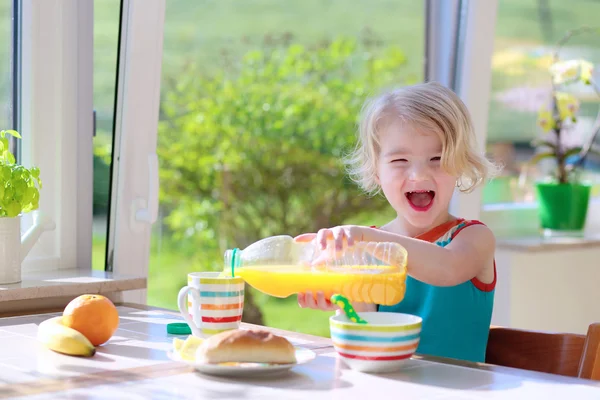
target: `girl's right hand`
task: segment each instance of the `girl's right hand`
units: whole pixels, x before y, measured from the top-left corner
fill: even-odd
[[[324,292],[317,292],[314,294],[311,292],[307,292],[305,293],[298,293],[298,303],[301,308],[306,308],[319,309],[325,311],[332,311],[338,308],[336,305],[332,304],[330,300],[324,296]]]
[[[326,298],[323,292],[317,292],[314,296],[312,292],[308,292],[304,293],[298,293],[298,303],[301,308],[306,308],[319,309],[325,311],[331,311],[336,310],[340,311],[338,306],[333,304],[328,298]],[[358,302],[356,303],[352,303],[353,308],[358,312],[376,312],[378,307],[374,304],[362,303]]]

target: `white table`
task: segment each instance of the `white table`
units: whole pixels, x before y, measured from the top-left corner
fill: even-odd
[[[119,306],[120,326],[114,337],[99,349],[93,358],[81,358],[62,355],[43,348],[36,340],[37,325],[45,319],[58,314],[49,313],[0,319],[0,399],[25,396],[29,399],[69,398],[84,399],[278,399],[345,399],[535,399],[600,399],[600,383],[591,381],[480,364],[462,363],[416,357],[410,360],[401,372],[383,375],[371,375],[350,370],[336,356],[329,339],[278,330],[273,330],[288,337],[294,344],[312,349],[318,357],[308,364],[296,366],[289,373],[269,378],[225,378],[202,375],[184,364],[171,361],[165,353],[171,348],[173,336],[166,333],[166,323],[182,321],[176,312],[129,304]]]

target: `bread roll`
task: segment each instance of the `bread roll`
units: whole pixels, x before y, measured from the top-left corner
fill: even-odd
[[[202,345],[197,349],[196,356],[196,361],[214,364],[218,363],[233,362],[247,362],[283,364],[296,363],[295,350],[293,346],[286,338],[272,334],[271,332],[264,330],[242,330],[239,329],[222,332],[212,336],[204,341]]]

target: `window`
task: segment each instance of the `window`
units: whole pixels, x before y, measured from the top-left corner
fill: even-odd
[[[17,61],[14,56],[15,48],[15,26],[18,16],[15,12],[15,2],[6,0],[0,3],[0,43],[0,129],[15,129],[14,112],[14,98],[13,100],[14,89],[13,84],[15,83],[14,76],[15,67]]]
[[[43,234],[23,263],[23,271],[90,268],[91,252],[92,189],[93,83],[93,7],[91,2],[78,2],[19,0],[21,31],[20,42],[21,62],[19,70],[20,81],[21,147],[22,164],[29,166],[35,165],[40,168],[43,187],[40,193],[39,213],[47,215],[56,225],[55,229]],[[32,213],[27,213],[24,219],[24,224],[31,223]],[[65,25],[64,21],[75,21]]]
[[[178,290],[185,285],[187,272],[222,268],[224,249],[244,246],[263,237],[276,234],[294,234],[340,223],[378,224],[391,218],[388,206],[359,195],[354,185],[346,180],[338,158],[354,141],[354,119],[364,97],[384,85],[399,85],[423,80],[426,65],[429,79],[443,80],[455,89],[469,107],[482,151],[488,136],[490,145],[499,143],[489,126],[506,127],[492,118],[500,106],[497,99],[490,101],[490,88],[498,75],[491,70],[495,33],[509,28],[496,27],[498,1],[412,2],[354,2],[352,8],[334,2],[287,2],[279,8],[258,0],[243,4],[224,1],[207,3],[147,1],[125,0],[120,59],[117,108],[111,223],[116,233],[109,236],[108,267],[119,273],[148,276],[148,290],[131,300],[175,309]],[[254,319],[269,325],[327,335],[326,314],[298,309],[294,298],[274,299],[249,290],[263,319]],[[479,218],[490,224],[490,201],[482,209],[480,192],[455,198],[454,211],[465,218]],[[535,209],[525,208],[526,219],[518,210],[509,217],[496,215],[495,225],[512,225],[518,220],[536,233]],[[506,233],[494,226],[497,237]]]
[[[536,150],[531,144],[532,140],[541,136],[536,124],[537,112],[548,97],[550,81],[548,71],[550,56],[556,44],[568,31],[585,25],[597,27],[597,15],[600,11],[600,3],[588,0],[576,0],[572,2],[550,1],[528,1],[507,0],[498,2],[498,10],[492,67],[492,89],[488,128],[488,150],[493,157],[506,165],[502,176],[489,183],[484,191],[483,202],[487,204],[514,202],[536,202],[532,182],[543,172],[541,163],[538,168],[526,168],[526,163]],[[597,36],[588,34],[575,37],[560,51],[566,57],[585,58],[594,63],[600,62],[600,49]],[[579,128],[570,139],[580,142],[586,139],[598,108],[598,98],[581,91],[578,96],[582,104],[582,116],[579,121]],[[597,182],[600,171],[590,171],[589,176]],[[600,187],[596,185],[594,195],[600,195]]]
[[[93,269],[105,270],[105,258],[107,241],[110,185],[110,168],[112,160],[114,114],[119,36],[121,0],[94,0],[94,96],[95,126],[93,172],[93,230],[92,265]]]
[[[383,200],[366,199],[345,177],[339,158],[354,143],[355,119],[364,98],[383,86],[413,83],[424,80],[425,2],[408,0],[391,1],[245,1],[198,2],[191,1],[167,2],[163,51],[160,115],[157,151],[160,168],[160,216],[151,231],[147,303],[175,309],[178,290],[185,285],[187,272],[222,268],[224,249],[245,246],[265,236],[313,231],[320,226],[359,220],[375,224],[389,217],[389,208]],[[276,299],[253,292],[254,301],[267,325],[328,336],[327,317],[324,313],[298,309],[295,297]]]

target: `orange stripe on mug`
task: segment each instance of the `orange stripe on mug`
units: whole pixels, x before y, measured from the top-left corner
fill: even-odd
[[[201,304],[201,309],[208,310],[224,310],[239,309],[243,307],[243,305],[239,303],[234,303],[236,304]]]

